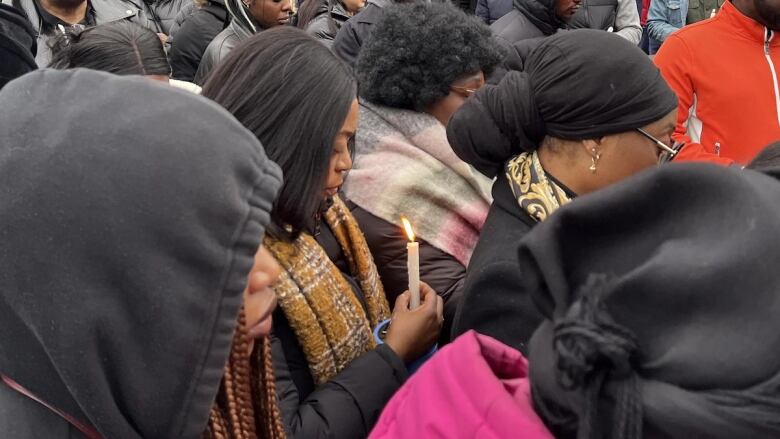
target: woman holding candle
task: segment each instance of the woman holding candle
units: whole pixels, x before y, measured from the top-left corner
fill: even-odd
[[[389,5],[361,52],[357,67],[361,97],[360,120],[357,134],[355,163],[345,187],[346,196],[359,207],[353,211],[365,234],[390,301],[407,289],[407,238],[399,217],[406,216],[413,227],[419,247],[419,272],[421,280],[431,285],[445,300],[445,328],[452,318],[470,256],[490,205],[490,181],[455,156],[446,138],[445,126],[449,118],[466,99],[484,84],[484,73],[490,71],[502,58],[502,52],[485,24],[449,4]]]
[[[525,72],[509,72],[498,85],[485,87],[453,117],[448,128],[448,136],[457,154],[487,175],[498,178],[493,187],[494,202],[473,257],[464,289],[464,299],[453,330],[455,336],[471,329],[494,337],[524,352],[529,336],[542,320],[529,295],[518,289],[523,275],[518,266],[516,246],[523,236],[576,196],[588,194],[620,181],[673,156],[670,136],[675,126],[677,99],[646,55],[634,45],[607,33],[591,30],[575,30],[547,38],[524,60]]]
[[[221,104],[258,137],[270,158],[280,164],[286,178],[272,213],[272,227],[264,242],[282,267],[282,277],[273,285],[280,307],[274,315],[273,356],[276,383],[283,419],[289,436],[307,438],[329,437],[352,438],[366,437],[385,403],[407,378],[406,365],[426,353],[436,341],[441,325],[441,299],[427,285],[421,284],[421,307],[409,311],[409,293],[400,296],[395,305],[392,321],[383,344],[377,346],[371,330],[389,316],[389,308],[377,272],[359,226],[337,193],[352,164],[352,140],[356,132],[358,111],[355,80],[348,67],[336,58],[326,47],[300,30],[282,27],[257,34],[231,54],[205,86],[203,94]]]

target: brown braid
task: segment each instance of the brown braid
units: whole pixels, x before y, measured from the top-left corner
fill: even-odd
[[[284,439],[285,435],[277,402],[270,347],[270,343],[267,338],[257,339],[253,350],[245,326],[245,316],[243,308],[240,313],[231,351],[217,398],[215,404],[210,413],[208,428],[204,434],[204,438],[217,439]]]
[[[257,426],[257,431],[262,433],[262,437],[269,438],[284,438],[285,434],[282,422],[282,418],[277,403],[275,383],[272,360],[270,340],[265,337],[262,341],[258,340],[255,350],[255,355],[252,356],[252,370],[257,371],[252,376],[253,400],[260,403],[260,411],[266,415],[261,418],[256,416]]]

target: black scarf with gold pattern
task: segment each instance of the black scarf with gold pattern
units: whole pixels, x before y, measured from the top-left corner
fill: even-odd
[[[521,209],[537,222],[543,221],[557,209],[571,201],[571,197],[563,187],[546,174],[539,161],[536,151],[529,153],[522,153],[509,160],[505,166],[506,175],[515,198]]]

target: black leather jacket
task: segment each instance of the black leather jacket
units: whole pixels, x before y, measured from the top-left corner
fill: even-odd
[[[237,20],[232,20],[230,24],[212,40],[206,49],[200,62],[195,78],[195,83],[202,86],[215,66],[223,59],[242,41],[253,35],[252,31],[241,26]]]
[[[305,31],[325,44],[326,46],[331,47],[336,36],[339,30],[342,26],[350,17],[340,2],[336,2],[329,15],[327,6],[321,9],[318,13],[307,25]]]

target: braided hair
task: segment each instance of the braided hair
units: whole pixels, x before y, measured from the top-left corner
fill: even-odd
[[[208,426],[203,438],[210,439],[284,439],[285,435],[277,403],[271,355],[270,341],[266,337],[256,340],[254,350],[245,327],[246,320],[243,308],[239,316],[238,326],[235,332],[231,351],[216,401],[210,412]]]

